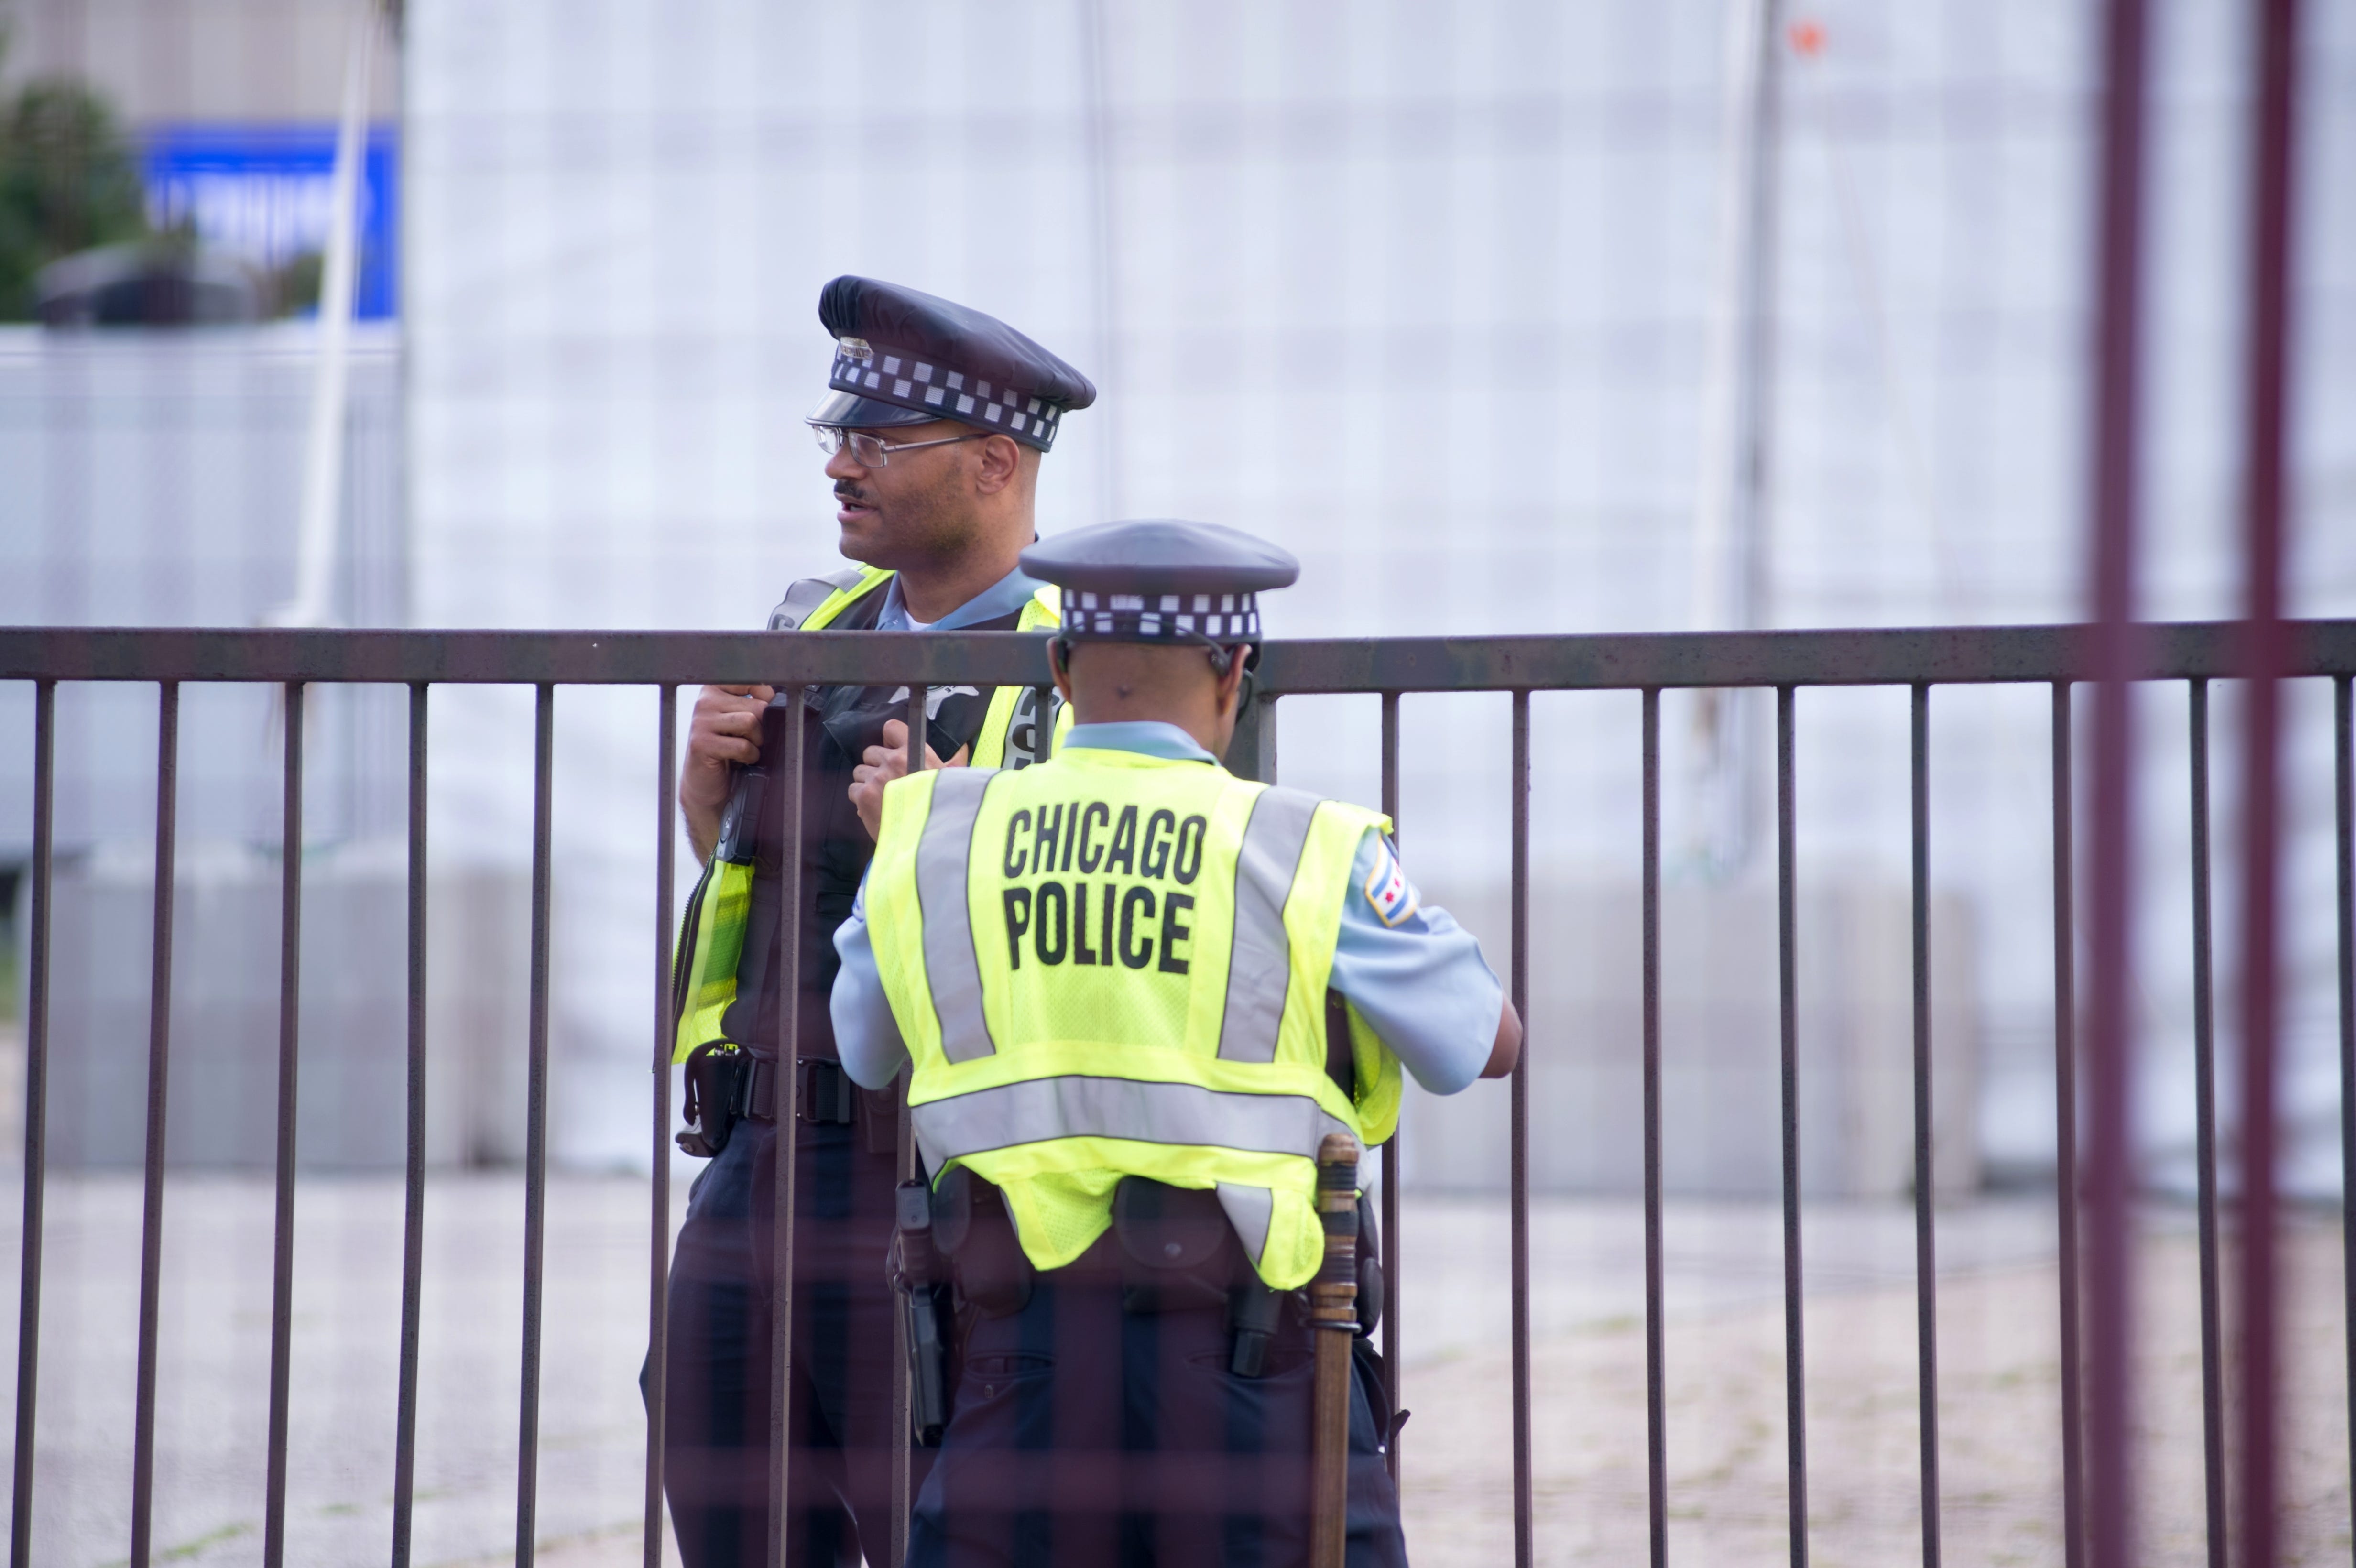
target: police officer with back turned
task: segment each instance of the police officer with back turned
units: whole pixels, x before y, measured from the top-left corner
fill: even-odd
[[[696,1182],[674,1256],[666,1379],[666,1488],[687,1568],[734,1568],[769,1561],[772,1246],[782,983],[780,900],[785,857],[799,857],[798,1136],[789,1475],[784,1562],[813,1568],[881,1561],[891,1533],[893,1457],[909,1442],[891,1403],[895,1303],[883,1271],[894,1215],[897,1100],[885,1080],[854,1086],[840,1064],[825,1004],[836,967],[833,930],[849,912],[873,846],[851,796],[905,772],[905,689],[817,688],[806,708],[801,821],[785,821],[787,789],[769,773],[796,707],[767,686],[705,688],[694,709],[679,799],[705,876],[691,902],[673,974],[678,1058],[687,1062],[685,1149],[713,1159]],[[776,630],[1031,630],[1055,624],[1054,599],[1017,561],[1034,539],[1033,499],[1040,464],[1066,412],[1093,402],[1088,379],[1012,327],[971,309],[894,285],[846,275],[825,285],[818,314],[836,343],[827,400],[809,417],[840,502],[841,553],[861,565],[793,584],[769,622]],[[926,693],[928,743],[937,760],[1016,769],[1041,754],[1055,716],[1033,714],[1031,690],[954,688]]]
[[[1323,1255],[1315,1161],[1329,1134],[1378,1145],[1395,1126],[1403,1068],[1436,1093],[1512,1070],[1521,1026],[1473,940],[1408,881],[1377,812],[1231,776],[1222,766],[1260,634],[1256,595],[1298,575],[1290,556],[1250,536],[1205,524],[1141,521],[1087,528],[1025,549],[1023,570],[1061,588],[1062,632],[1049,644],[1057,683],[1077,718],[1051,761],[1025,771],[929,771],[862,794],[880,829],[858,908],[840,928],[831,1013],[845,1072],[880,1086],[911,1060],[908,1100],[931,1184],[902,1207],[899,1261],[939,1257],[954,1285],[961,1362],[940,1447],[916,1500],[909,1561],[919,1568],[1300,1568],[1309,1558],[1312,1354],[1302,1292]],[[1360,1568],[1405,1564],[1397,1499],[1380,1456],[1393,1429],[1370,1343],[1360,1337],[1347,1417],[1347,1562]]]

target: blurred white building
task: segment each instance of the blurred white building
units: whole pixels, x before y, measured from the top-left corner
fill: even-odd
[[[834,562],[827,489],[800,430],[828,355],[813,301],[827,276],[864,271],[968,301],[1014,321],[1099,378],[1101,403],[1070,421],[1042,486],[1044,530],[1124,514],[1204,516],[1282,540],[1307,568],[1273,624],[1306,635],[1668,629],[1692,624],[1730,5],[1235,5],[830,8],[747,5],[610,11],[443,0],[413,6],[409,44],[416,620],[423,624],[754,625],[785,581]],[[1840,2],[1787,8],[1812,34],[1785,40],[1763,621],[1775,626],[2063,620],[2080,613],[2096,7],[1950,3],[1896,11]],[[2157,618],[2233,613],[2245,41],[2232,6],[2169,6],[2156,80],[2145,611]],[[1987,1155],[2001,1168],[2051,1159],[2046,692],[1948,690],[1934,699],[1934,880],[1972,926]],[[2351,18],[2319,10],[2310,24],[2301,237],[2298,613],[2356,612],[2356,102]],[[577,1074],[643,1061],[651,701],[566,694],[560,802],[562,1025]],[[1801,844],[1808,878],[1874,897],[1905,884],[1904,693],[1810,693],[1801,701]],[[1536,705],[1541,932],[1635,872],[1635,700],[1557,697]],[[1404,830],[1415,874],[1503,944],[1505,701],[1411,699]],[[2190,1127],[2181,696],[2150,700],[2142,1013],[2153,1136],[2172,1150]],[[2318,1162],[2332,1149],[2323,823],[2327,781],[2317,693],[2300,692],[2294,789],[2292,1060]],[[479,777],[444,776],[444,816],[474,825],[470,853],[521,854],[521,697],[466,716]],[[1291,783],[1373,794],[1373,704],[1284,703],[1282,773]],[[1547,1142],[1576,1142],[1633,1111],[1604,1097],[1548,1096],[1547,1079],[1607,1048],[1554,1031],[1542,1005],[1532,1023]],[[2233,755],[2220,744],[2220,829],[2232,819]]]

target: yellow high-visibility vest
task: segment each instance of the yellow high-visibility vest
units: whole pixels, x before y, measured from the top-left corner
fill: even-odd
[[[751,905],[756,822],[737,819],[746,804],[738,798],[723,820],[723,837],[688,902],[671,967],[675,1061],[683,1061],[699,1046],[723,1039],[723,1019],[738,995],[738,974]],[[883,587],[894,574],[890,571],[860,565],[832,575],[795,583],[772,620],[771,630],[818,631],[833,624],[849,607]],[[996,688],[972,747],[974,765],[996,768],[1008,762],[1008,739],[1026,688]],[[1055,589],[1044,585],[1022,606],[1017,631],[1052,630],[1060,624]],[[1058,731],[1070,728],[1068,709],[1059,714]]]
[[[884,791],[881,837],[866,879],[865,912],[880,976],[913,1063],[909,1092],[914,1128],[935,1177],[960,1163],[1002,1189],[1026,1254],[1042,1270],[1071,1264],[1108,1228],[1114,1186],[1127,1175],[1215,1193],[1264,1282],[1279,1290],[1301,1287],[1320,1266],[1323,1235],[1315,1210],[1316,1155],[1326,1134],[1347,1131],[1369,1147],[1392,1133],[1401,1083],[1398,1060],[1351,1011],[1355,1093],[1340,1090],[1326,1072],[1326,999],[1345,891],[1363,835],[1387,819],[1360,806],[1237,778],[1218,766],[1089,747],[1021,772],[937,771],[896,781]]]

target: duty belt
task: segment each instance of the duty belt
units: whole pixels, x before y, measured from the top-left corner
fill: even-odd
[[[689,1126],[676,1137],[680,1149],[697,1157],[713,1157],[725,1148],[736,1122],[745,1120],[775,1123],[779,1079],[776,1061],[746,1051],[730,1042],[717,1041],[697,1048],[685,1061],[686,1103],[683,1108]],[[820,1058],[798,1061],[798,1120],[811,1125],[849,1126],[860,1121],[860,1100],[854,1084],[838,1062]]]
[[[797,1119],[805,1125],[850,1125],[856,1120],[855,1083],[837,1061],[822,1059],[798,1061],[799,1092],[796,1104]],[[776,1060],[753,1054],[742,1115],[754,1121],[775,1122],[780,1075]]]

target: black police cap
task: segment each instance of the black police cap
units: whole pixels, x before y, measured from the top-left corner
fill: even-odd
[[[1260,634],[1256,592],[1290,585],[1299,576],[1299,561],[1287,551],[1254,536],[1226,526],[1169,519],[1098,524],[1033,544],[1019,558],[1025,573],[1061,588],[1065,635],[1129,641],[1257,641]]]
[[[989,315],[907,288],[847,274],[826,283],[818,304],[820,321],[838,343],[828,382],[833,393],[808,420],[813,425],[881,429],[947,418],[1005,434],[1044,452],[1050,447],[1063,412],[1092,404],[1097,389],[1082,373],[1025,336]]]

